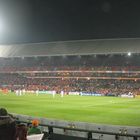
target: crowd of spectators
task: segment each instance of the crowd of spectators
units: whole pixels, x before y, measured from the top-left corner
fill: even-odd
[[[96,57],[91,55],[87,55],[87,56],[61,56],[41,57],[31,57],[19,58],[21,57],[15,58],[0,58],[0,71],[32,71],[36,70],[40,71],[49,70],[53,71],[60,70],[107,70],[120,71],[118,70],[125,71],[138,71],[140,68],[139,60],[140,56],[138,55],[136,55],[130,58],[124,55],[116,55],[112,56],[108,55],[97,55]]]
[[[140,91],[140,86],[139,88],[140,82],[140,81],[134,80],[129,80],[111,79],[99,79],[81,78],[58,78],[27,78],[17,74],[10,74],[10,76],[6,74],[6,76],[4,73],[3,77],[1,76],[0,82],[1,88],[5,88],[5,87],[11,90],[21,89],[30,90],[46,90],[50,91],[55,90],[59,93],[62,89],[63,90],[66,92],[80,92],[84,91],[91,92],[95,92],[103,94],[112,93],[119,94],[131,92],[136,92]]]
[[[130,92],[134,92],[136,93],[140,91],[140,65],[138,61],[140,57],[138,55],[133,58],[128,58],[125,56],[120,55],[112,56],[100,55],[102,56],[75,56],[57,57],[59,56],[53,57],[40,57],[34,58],[36,57],[26,58],[0,58],[0,88],[7,88],[13,91],[17,89],[34,90],[55,90],[59,93],[62,89],[66,92],[75,91],[82,92],[80,91],[95,92],[105,94],[111,93],[120,94]]]

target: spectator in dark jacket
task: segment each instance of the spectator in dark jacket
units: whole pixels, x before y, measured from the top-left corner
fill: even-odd
[[[27,130],[28,130],[26,125],[22,124],[18,124],[16,128],[17,128],[16,133],[17,140],[27,140]]]
[[[8,114],[6,109],[2,108],[0,108],[0,140],[16,140],[16,127],[15,120],[12,116]]]

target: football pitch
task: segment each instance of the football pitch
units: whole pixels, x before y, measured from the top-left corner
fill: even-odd
[[[66,95],[62,98],[58,95],[53,98],[52,95],[43,95],[43,94],[38,96],[30,94],[19,96],[10,93],[10,94],[6,95],[0,94],[0,107],[3,107],[7,109],[9,113],[14,113],[33,116],[54,119],[73,121],[87,122],[104,124],[121,125],[136,126],[140,126],[140,98],[136,98],[132,99],[130,98],[108,97],[78,96]]]

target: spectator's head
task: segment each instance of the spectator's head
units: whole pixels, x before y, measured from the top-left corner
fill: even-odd
[[[32,126],[37,127],[39,125],[39,121],[37,120],[33,120],[32,122]]]
[[[4,118],[9,117],[7,110],[4,108],[0,108],[0,118]]]

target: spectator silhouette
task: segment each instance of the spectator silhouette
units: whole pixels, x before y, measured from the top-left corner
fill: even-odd
[[[18,124],[16,128],[16,136],[17,140],[27,140],[27,130],[28,130],[26,125],[22,124]]]
[[[7,110],[4,108],[0,108],[0,140],[16,140],[16,127],[15,120],[12,116],[8,114]]]

